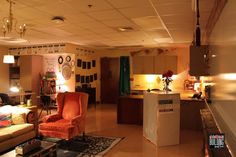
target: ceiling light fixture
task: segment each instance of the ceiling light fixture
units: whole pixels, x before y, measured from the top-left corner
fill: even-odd
[[[9,16],[7,17],[5,17],[1,20],[3,20],[2,32],[4,36],[4,38],[7,34],[11,34],[12,30],[14,30],[19,34],[21,38],[25,35],[26,29],[26,24],[20,25],[21,26],[17,27],[17,21],[14,17],[12,11],[12,5],[16,3],[11,0],[7,0],[5,1],[9,2]]]
[[[65,18],[62,16],[53,16],[51,20],[55,23],[58,24],[64,23]]]

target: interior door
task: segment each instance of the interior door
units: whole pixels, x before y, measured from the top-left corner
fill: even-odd
[[[105,58],[101,58],[101,102],[104,103],[117,103],[119,95],[119,70],[120,72],[119,58],[113,58],[103,57]]]

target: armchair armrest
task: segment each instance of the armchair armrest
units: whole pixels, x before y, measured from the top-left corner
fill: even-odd
[[[75,125],[75,124],[79,124],[82,119],[82,116],[80,115],[78,116],[77,116],[72,119],[71,118],[70,124]]]
[[[50,122],[54,122],[60,119],[61,119],[61,115],[57,114],[53,114],[51,115],[46,116],[43,118],[43,122],[46,123]]]

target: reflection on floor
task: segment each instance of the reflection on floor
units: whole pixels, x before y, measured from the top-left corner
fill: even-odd
[[[132,125],[118,125],[116,121],[116,105],[112,104],[98,104],[96,110],[93,106],[88,109],[86,125],[86,133],[88,134],[108,136],[121,137],[125,137],[121,142],[105,155],[108,157],[202,157],[202,150],[201,152],[202,145],[202,132],[191,131],[187,130],[181,131],[181,143],[180,145],[164,147],[157,148],[151,143],[145,139],[142,135],[142,126]]]

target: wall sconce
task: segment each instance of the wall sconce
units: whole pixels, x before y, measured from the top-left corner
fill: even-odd
[[[4,63],[8,64],[15,63],[14,56],[15,55],[13,55],[7,54],[9,55],[4,55],[3,58],[3,63]]]

